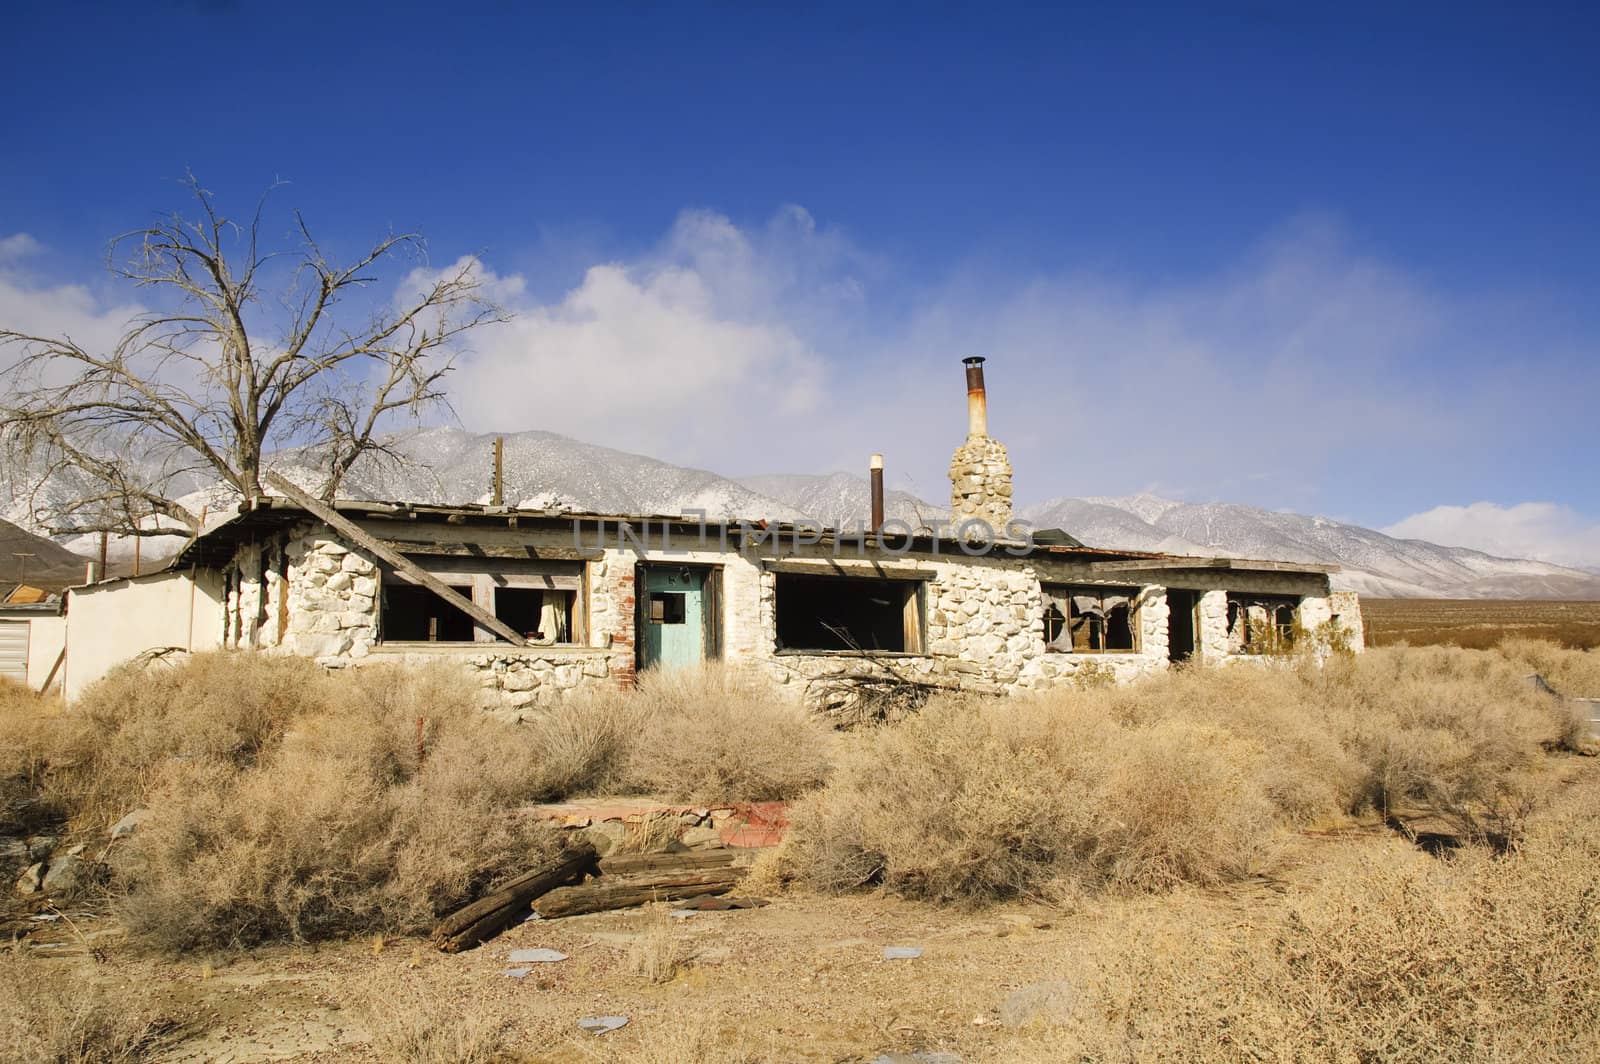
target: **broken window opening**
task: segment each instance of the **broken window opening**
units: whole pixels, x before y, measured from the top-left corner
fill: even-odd
[[[472,642],[475,637],[475,625],[469,616],[428,589],[417,585],[394,582],[384,586],[381,619],[384,640],[419,642]],[[459,586],[452,588],[470,599],[472,590],[470,585]]]
[[[1226,595],[1229,645],[1234,654],[1280,654],[1289,652],[1293,648],[1297,634],[1297,617],[1300,600],[1297,596],[1269,595],[1230,592]]]
[[[534,645],[574,644],[583,642],[582,563],[510,560],[489,562],[493,571],[484,571],[485,560],[415,556],[411,559],[477,606],[489,612]],[[396,570],[384,568],[381,574],[379,629],[382,642],[482,643],[495,641],[496,636],[476,623],[462,611]]]
[[[492,590],[495,616],[523,636],[538,643],[571,643],[571,616],[575,592],[558,590],[516,587],[496,587]]]
[[[1141,589],[1128,587],[1071,586],[1045,586],[1043,590],[1045,600],[1044,634],[1047,651],[1063,653],[1131,653],[1137,650],[1137,604]]]
[[[915,581],[781,573],[776,575],[776,620],[778,648],[784,650],[922,653],[922,616],[920,583]]]

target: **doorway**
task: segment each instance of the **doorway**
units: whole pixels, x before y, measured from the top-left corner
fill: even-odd
[[[1197,644],[1199,592],[1169,588],[1166,593],[1169,612],[1168,621],[1168,659],[1173,662],[1189,661],[1195,654],[1198,648]]]
[[[640,566],[638,588],[639,617],[638,665],[641,670],[652,668],[675,669],[697,665],[708,658],[719,657],[720,628],[719,613],[720,569],[702,566],[649,564]]]

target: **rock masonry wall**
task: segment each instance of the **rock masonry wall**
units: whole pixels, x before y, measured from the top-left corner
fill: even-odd
[[[904,558],[931,575],[920,585],[925,628],[923,653],[873,655],[783,652],[776,649],[776,577],[752,557],[712,550],[672,556],[673,564],[719,564],[722,574],[723,657],[731,667],[764,673],[782,692],[821,711],[845,715],[862,711],[860,694],[876,685],[889,692],[909,684],[926,692],[957,689],[991,693],[1124,681],[1168,667],[1166,587],[1146,584],[1137,591],[1137,649],[1132,653],[1070,654],[1045,650],[1041,578],[1050,583],[1127,587],[1129,582],[1094,578],[1082,566],[1041,565],[1005,554]],[[512,720],[555,704],[577,690],[631,684],[634,678],[636,551],[608,547],[587,567],[587,645],[516,648],[497,643],[382,646],[377,640],[381,574],[374,559],[309,522],[268,541],[241,548],[226,573],[227,646],[307,655],[332,668],[374,661],[453,663],[468,672],[485,709]],[[1337,614],[1360,646],[1360,611],[1353,593],[1327,594],[1321,577],[1250,574],[1251,590],[1303,593],[1301,620],[1308,629]],[[1190,586],[1199,593],[1198,634],[1200,657],[1213,664],[1262,658],[1233,653],[1228,642],[1226,589]]]
[[[964,520],[976,519],[984,521],[997,533],[1003,533],[1013,517],[1012,494],[1012,469],[1005,446],[989,436],[969,435],[966,440],[954,453],[950,467],[952,521],[958,524]]]

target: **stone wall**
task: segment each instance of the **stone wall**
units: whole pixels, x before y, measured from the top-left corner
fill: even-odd
[[[328,528],[309,521],[239,549],[226,573],[227,593],[222,607],[228,646],[303,654],[335,668],[369,661],[456,662],[473,678],[483,707],[511,718],[552,705],[572,692],[599,685],[632,685],[635,665],[635,571],[639,562],[715,566],[721,571],[722,652],[730,667],[758,672],[789,697],[826,711],[852,706],[852,692],[910,684],[924,692],[955,689],[994,693],[1129,679],[1168,668],[1166,585],[1148,582],[1157,571],[1109,579],[1082,562],[1051,556],[906,555],[895,560],[922,572],[923,652],[900,654],[790,652],[777,650],[776,577],[757,554],[715,548],[659,553],[627,544],[599,543],[584,568],[585,645],[517,648],[495,643],[381,644],[378,640],[382,573],[375,559],[339,540]],[[1309,628],[1337,614],[1360,637],[1359,607],[1350,595],[1329,596],[1325,576],[1312,574],[1182,570],[1159,574],[1177,587],[1199,591],[1198,653],[1209,664],[1262,659],[1232,649],[1227,629],[1227,588],[1301,595],[1301,623]],[[1131,653],[1056,653],[1045,647],[1041,583],[1138,588],[1136,647]],[[473,538],[536,548],[572,544],[570,530],[473,530]],[[822,548],[808,548],[822,572],[830,569]],[[809,550],[783,545],[785,558],[805,559]]]
[[[959,525],[960,521],[975,519],[985,521],[996,534],[1003,534],[1013,515],[1012,500],[1012,469],[1005,446],[987,435],[969,435],[966,440],[954,453],[950,467],[952,521]]]

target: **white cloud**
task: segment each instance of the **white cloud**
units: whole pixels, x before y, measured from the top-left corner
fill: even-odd
[[[765,223],[743,226],[712,210],[685,210],[652,248],[624,259],[586,258],[554,288],[541,262],[531,268],[539,284],[477,265],[491,294],[517,314],[514,322],[468,335],[448,385],[460,422],[471,431],[542,429],[729,474],[862,468],[870,452],[886,453],[890,483],[936,501],[946,494],[945,467],[966,426],[960,357],[988,354],[991,428],[1010,448],[1022,501],[1061,495],[1120,494],[1157,483],[1167,495],[1361,516],[1359,505],[1390,506],[1420,482],[1446,497],[1505,495],[1504,468],[1561,469],[1570,456],[1552,436],[1484,428],[1521,424],[1534,409],[1552,423],[1581,423],[1579,408],[1600,386],[1600,360],[1546,344],[1539,307],[1509,299],[1457,298],[1353,247],[1327,218],[1296,219],[1211,274],[1145,283],[1105,270],[1024,275],[1002,260],[966,263],[935,283],[909,282],[912,270],[865,250],[798,207],[784,207]],[[0,324],[108,343],[137,307],[108,305],[84,287],[47,283],[22,268],[37,246],[27,237],[0,241]],[[1594,511],[1600,500],[1558,485],[1524,488]],[[1580,545],[1560,556],[1593,562]]]
[[[448,385],[461,423],[473,431],[538,428],[687,463],[728,467],[730,453],[756,454],[770,436],[804,432],[818,405],[825,368],[820,354],[791,326],[793,308],[784,304],[792,285],[757,243],[721,215],[694,210],[682,214],[658,251],[633,263],[609,263],[588,267],[579,284],[553,303],[533,301],[521,279],[482,272],[488,293],[517,314],[513,322],[472,334]]]
[[[0,264],[18,260],[29,255],[36,254],[41,248],[38,242],[30,235],[26,233],[19,233],[0,238]]]
[[[26,233],[0,237],[0,328],[25,334],[50,337],[64,335],[88,349],[107,349],[116,342],[129,320],[144,309],[133,303],[107,304],[83,285],[53,283],[24,265],[24,260],[42,251],[37,241]],[[16,345],[0,347],[0,371],[10,367],[22,353]]]
[[[1406,518],[1381,531],[1397,537],[1422,539],[1445,545],[1468,547],[1501,556],[1536,559],[1560,564],[1600,569],[1600,523],[1582,516],[1570,507],[1550,502],[1526,502],[1508,506],[1482,501],[1463,506],[1442,505]]]

